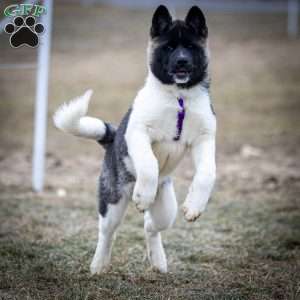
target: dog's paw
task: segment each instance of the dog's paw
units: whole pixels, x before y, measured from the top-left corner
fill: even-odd
[[[162,251],[154,253],[153,252],[149,258],[152,270],[153,270],[160,273],[167,273],[167,262],[165,254],[163,250]]]
[[[143,212],[148,209],[150,205],[154,202],[157,188],[153,185],[151,186],[136,184],[134,190],[132,199],[135,204],[137,209],[141,212]]]
[[[153,203],[154,199],[154,197],[137,192],[133,196],[133,202],[135,203],[136,207],[137,208],[139,212],[143,212],[148,209],[151,204]]]
[[[153,264],[152,266],[151,264],[151,268],[154,272],[161,273],[163,274],[168,272],[167,268],[167,264],[161,264],[157,265]]]
[[[167,273],[167,261],[165,253],[160,237],[148,237],[147,240],[147,254],[151,267],[152,270],[162,273]]]
[[[95,265],[91,264],[90,267],[90,271],[91,275],[98,275],[106,272],[107,270],[108,272],[109,266],[110,265],[103,266]]]
[[[202,210],[200,209],[188,202],[185,202],[182,208],[185,219],[189,222],[193,222],[201,216],[202,212]]]
[[[103,273],[105,273],[109,268],[109,260],[95,259],[95,257],[90,265],[90,269],[91,275],[97,275]]]

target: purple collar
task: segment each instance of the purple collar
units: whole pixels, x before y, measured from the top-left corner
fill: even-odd
[[[174,141],[178,141],[180,139],[182,131],[184,119],[185,117],[185,111],[184,102],[183,98],[179,98],[178,101],[178,103],[180,107],[180,109],[177,114],[177,131],[176,135],[173,139]]]

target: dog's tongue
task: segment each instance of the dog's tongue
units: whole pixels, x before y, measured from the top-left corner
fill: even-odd
[[[185,70],[177,70],[176,72],[176,76],[182,78],[187,76],[187,71]]]

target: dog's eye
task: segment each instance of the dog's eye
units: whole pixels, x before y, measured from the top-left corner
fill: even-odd
[[[175,50],[174,49],[174,46],[170,45],[167,45],[166,48],[166,50],[171,51]]]
[[[189,49],[194,49],[195,46],[192,44],[188,44],[187,47]]]

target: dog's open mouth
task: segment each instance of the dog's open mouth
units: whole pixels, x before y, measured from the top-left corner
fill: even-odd
[[[173,77],[175,82],[179,84],[186,83],[189,81],[190,77],[190,71],[189,71],[186,69],[178,69],[171,73]]]
[[[189,72],[187,70],[181,69],[183,70],[177,70],[175,73],[176,77],[179,78],[183,78],[183,79],[187,77],[188,75],[189,77]]]

